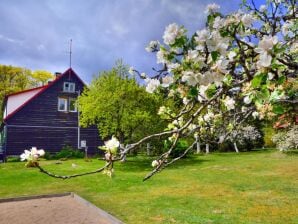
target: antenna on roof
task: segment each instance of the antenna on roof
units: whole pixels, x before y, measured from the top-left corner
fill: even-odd
[[[70,39],[70,44],[69,57],[69,66],[71,69],[72,55],[72,39]]]

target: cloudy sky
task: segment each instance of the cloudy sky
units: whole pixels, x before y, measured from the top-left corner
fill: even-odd
[[[242,0],[87,0],[9,0],[0,0],[0,64],[19,66],[35,70],[39,69],[54,72],[64,72],[69,66],[69,39],[73,40],[72,67],[86,82],[90,82],[93,75],[101,71],[110,69],[117,59],[123,59],[125,63],[143,72],[150,73],[152,67],[156,67],[155,55],[148,53],[144,49],[150,40],[161,40],[166,25],[175,22],[185,26],[191,33],[204,26],[206,15],[204,11],[207,4],[215,2],[221,5],[221,12],[225,13],[236,10]]]

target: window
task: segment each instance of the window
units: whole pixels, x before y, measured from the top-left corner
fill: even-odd
[[[63,91],[66,92],[75,92],[75,83],[68,82],[64,82]]]
[[[69,98],[69,111],[72,112],[77,112],[77,108],[76,99],[72,98]]]
[[[58,111],[67,111],[67,99],[63,98],[58,98]]]

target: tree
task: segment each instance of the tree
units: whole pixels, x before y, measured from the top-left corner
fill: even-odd
[[[131,142],[153,133],[157,131],[161,131],[164,127],[160,121],[157,112],[160,105],[160,98],[156,95],[147,93],[144,87],[139,86],[135,79],[131,78],[126,67],[119,61],[112,70],[103,72],[93,79],[89,87],[86,88],[78,100],[80,113],[80,123],[82,126],[97,125],[100,135],[103,139],[111,137],[113,135],[119,139],[122,144]]]
[[[249,3],[243,0],[242,9],[229,15],[222,15],[219,11],[220,7],[216,4],[207,5],[207,20],[206,27],[198,31],[188,38],[185,28],[174,23],[166,27],[163,37],[164,44],[152,40],[146,50],[156,53],[157,62],[163,66],[156,75],[148,76],[133,69],[134,73],[146,78],[147,85],[146,90],[151,93],[160,92],[170,99],[175,98],[180,100],[184,105],[178,113],[171,113],[166,106],[160,114],[167,118],[168,126],[167,130],[149,135],[131,144],[120,146],[120,153],[115,150],[115,144],[106,144],[106,164],[102,169],[113,172],[113,163],[124,157],[128,153],[144,143],[155,138],[169,138],[168,150],[159,156],[152,162],[153,170],[143,179],[146,180],[192,151],[200,137],[200,118],[204,117],[211,112],[215,115],[223,116],[227,114],[231,117],[237,114],[237,108],[245,102],[247,109],[241,116],[244,120],[253,115],[254,119],[273,120],[282,114],[295,114],[297,99],[298,47],[297,39],[298,31],[298,9],[296,0],[272,0],[258,8],[253,0]],[[176,157],[170,157],[180,141],[191,137],[192,140],[182,154]],[[232,133],[233,129],[225,134],[225,139]],[[235,123],[242,124],[242,118]],[[297,121],[291,119],[292,124]]]
[[[31,86],[36,87],[41,86],[47,84],[48,81],[53,79],[54,78],[53,74],[50,73],[50,72],[43,70],[36,70],[31,73]]]

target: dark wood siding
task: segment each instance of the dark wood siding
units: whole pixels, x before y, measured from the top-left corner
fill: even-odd
[[[17,127],[11,126],[7,128],[7,155],[19,155],[24,152],[25,149],[30,149],[31,147],[35,147],[46,150],[46,152],[54,153],[58,152],[65,146],[70,146],[75,149],[77,149],[78,137],[78,129],[72,128],[53,128],[41,127],[35,128],[25,127]],[[97,130],[90,128],[80,129],[81,140],[86,140],[88,148],[88,152],[92,154],[96,153],[100,153],[98,146],[102,144],[97,134]]]

